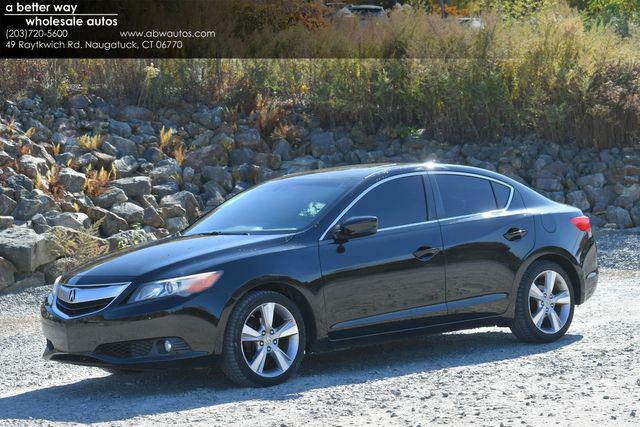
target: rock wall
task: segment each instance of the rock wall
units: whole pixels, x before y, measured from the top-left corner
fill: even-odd
[[[46,105],[38,96],[3,101],[0,117],[0,292],[53,280],[58,275],[87,259],[87,244],[91,256],[166,236],[182,229],[202,213],[216,207],[230,197],[258,183],[285,174],[346,164],[433,161],[471,165],[501,172],[530,186],[556,201],[574,205],[591,217],[595,228],[628,228],[640,225],[640,146],[602,150],[550,143],[529,135],[488,144],[475,140],[463,145],[451,145],[429,139],[428,129],[401,136],[385,134],[366,135],[355,128],[322,129],[313,117],[293,111],[280,123],[265,124],[259,114],[238,117],[223,106],[184,105],[180,108],[152,111],[138,106],[116,106],[96,96],[74,95],[60,105]],[[257,129],[267,128],[276,129],[267,136]],[[60,248],[61,232],[68,243]]]

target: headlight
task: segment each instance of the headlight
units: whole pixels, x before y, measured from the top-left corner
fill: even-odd
[[[212,286],[222,275],[222,271],[211,272],[198,274],[162,280],[148,283],[140,285],[130,298],[130,302],[137,302],[147,300],[177,295],[180,296],[186,296],[204,291]]]

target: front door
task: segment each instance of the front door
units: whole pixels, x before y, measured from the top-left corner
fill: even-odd
[[[428,217],[424,175],[414,175],[388,178],[370,187],[341,218],[338,222],[357,216],[376,216],[378,220],[378,230],[376,234],[339,243],[329,233],[319,244],[320,262],[325,283],[324,292],[326,303],[330,339],[341,339],[424,326],[437,322],[440,317],[446,315],[444,269],[444,258],[442,252],[442,240],[438,222]]]

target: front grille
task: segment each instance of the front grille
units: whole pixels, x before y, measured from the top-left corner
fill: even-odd
[[[159,356],[174,355],[191,351],[190,347],[182,338],[176,337],[168,337],[166,338],[160,338],[110,343],[100,345],[95,349],[95,353],[107,356],[125,359],[128,358],[136,358],[150,356]],[[164,346],[165,341],[171,342],[171,351],[167,353]]]
[[[144,357],[150,353],[153,346],[154,340],[138,340],[136,341],[118,342],[114,343],[104,344],[96,348],[96,353],[119,358]]]
[[[56,301],[57,308],[62,312],[70,316],[78,316],[101,310],[107,306],[115,298],[108,298],[78,303],[65,303],[59,297]]]

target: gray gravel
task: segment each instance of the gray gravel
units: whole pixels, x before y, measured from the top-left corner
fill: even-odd
[[[578,309],[568,336],[558,342],[546,345],[528,345],[517,342],[507,329],[487,328],[432,336],[308,357],[298,375],[286,384],[267,389],[242,389],[230,384],[216,371],[149,373],[131,376],[111,376],[98,369],[78,367],[46,362],[40,357],[44,344],[37,317],[37,303],[47,292],[42,286],[0,298],[0,425],[95,423],[109,425],[171,424],[232,425],[361,425],[365,424],[424,425],[447,423],[493,425],[591,424],[637,425],[640,415],[640,274],[638,270],[638,236],[613,236],[600,239],[602,269],[600,285],[594,297]]]

